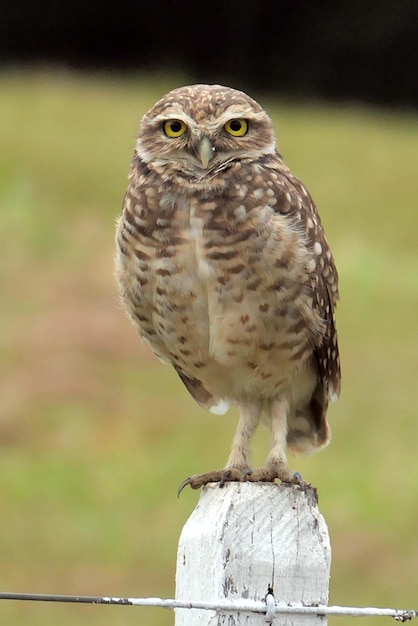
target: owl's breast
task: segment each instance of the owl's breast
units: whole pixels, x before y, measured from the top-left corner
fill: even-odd
[[[320,332],[321,320],[314,317],[306,268],[310,258],[303,238],[288,216],[278,214],[265,202],[248,209],[239,196],[228,199],[201,198],[168,195],[160,199],[160,207],[171,207],[170,215],[166,217],[160,211],[151,228],[136,219],[140,226],[133,235],[133,227],[129,222],[119,227],[119,237],[131,239],[125,247],[119,272],[128,308],[141,334],[163,360],[171,362],[189,376],[199,378],[210,389],[217,391],[226,379],[239,381],[240,386],[252,380],[261,390],[277,384],[277,371],[281,371],[284,377],[289,376],[296,365],[311,356],[314,334]]]

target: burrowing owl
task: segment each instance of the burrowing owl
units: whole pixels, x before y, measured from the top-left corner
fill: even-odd
[[[140,335],[163,361],[171,363],[195,401],[213,413],[224,414],[231,403],[239,406],[240,416],[226,468],[191,477],[183,482],[197,488],[209,482],[237,480],[299,482],[301,477],[288,469],[285,448],[296,454],[310,453],[330,442],[330,432],[326,417],[329,398],[336,401],[340,387],[340,370],[334,311],[338,297],[338,275],[314,202],[303,184],[288,169],[278,152],[271,120],[260,105],[243,92],[217,85],[194,85],[173,90],[156,103],[143,118],[134,153],[122,215],[118,223],[116,272],[123,301]],[[271,443],[265,467],[255,469],[250,466],[249,441],[261,418],[271,430]]]

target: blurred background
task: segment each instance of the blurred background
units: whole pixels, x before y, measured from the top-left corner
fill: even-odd
[[[173,597],[177,542],[183,525],[198,501],[198,493],[186,489],[177,501],[177,485],[189,474],[221,467],[226,461],[238,414],[233,411],[225,417],[209,416],[194,403],[172,369],[162,365],[140,341],[120,307],[113,277],[114,222],[119,214],[139,120],[153,103],[171,88],[192,82],[221,82],[250,92],[271,114],[285,161],[306,184],[317,203],[339,269],[341,296],[338,317],[344,385],[339,403],[329,409],[334,442],[318,456],[291,460],[291,466],[318,487],[321,510],[328,523],[333,549],[330,603],[348,605],[374,605],[416,608],[418,568],[417,351],[418,274],[417,230],[418,84],[416,79],[418,4],[412,0],[329,2],[288,1],[130,2],[22,0],[3,4],[0,25],[0,499],[0,591],[76,594]],[[153,626],[173,625],[174,614],[158,609],[1,602],[0,622],[17,626],[146,624]],[[268,433],[260,431],[255,440],[255,464],[265,459]],[[351,618],[330,618],[330,624],[349,625]]]

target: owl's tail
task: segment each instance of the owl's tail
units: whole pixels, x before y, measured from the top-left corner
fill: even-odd
[[[331,431],[326,416],[328,401],[325,395],[325,391],[321,382],[319,382],[308,405],[305,407],[297,409],[295,414],[288,419],[287,446],[290,452],[296,455],[304,455],[311,454],[328,445],[331,439]]]

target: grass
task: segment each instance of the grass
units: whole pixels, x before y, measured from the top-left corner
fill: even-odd
[[[0,312],[0,489],[2,506],[0,542],[0,590],[54,593],[173,596],[176,550],[180,530],[198,500],[195,492],[185,491],[179,501],[175,496],[178,483],[188,474],[222,465],[226,458],[236,419],[209,416],[192,401],[172,370],[160,364],[141,343],[120,309],[112,274],[114,220],[119,212],[139,118],[158,97],[176,84],[165,79],[124,79],[65,74],[20,72],[0,75],[0,209],[2,214],[0,281],[2,300]],[[340,402],[329,410],[334,442],[323,454],[290,463],[319,488],[321,509],[329,525],[333,548],[331,603],[414,607],[418,572],[418,467],[415,450],[418,431],[416,316],[418,311],[417,216],[418,178],[416,174],[418,117],[357,107],[292,104],[260,96],[275,121],[281,149],[289,165],[304,180],[317,201],[340,271],[342,301],[337,315],[343,363],[343,390]],[[174,623],[172,614],[159,609],[1,603],[0,620],[15,626],[61,624],[118,625],[133,621],[158,626]],[[263,460],[267,433],[258,433],[254,458]],[[348,618],[330,618],[330,624],[352,624]]]

